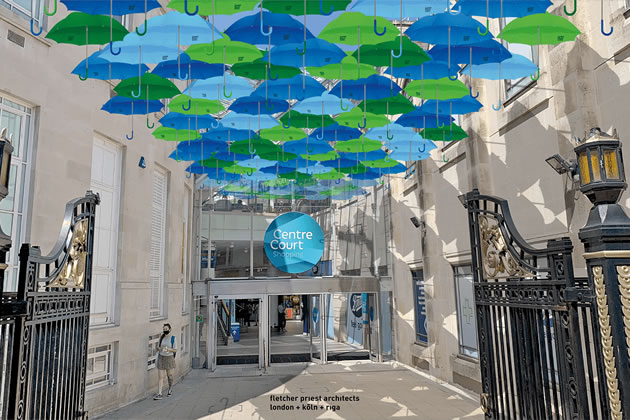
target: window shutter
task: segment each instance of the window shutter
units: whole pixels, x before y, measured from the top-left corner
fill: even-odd
[[[151,237],[149,261],[149,277],[151,293],[150,314],[153,317],[162,315],[164,280],[164,258],[166,221],[167,179],[166,174],[161,172],[155,171],[153,175],[153,186],[151,216]]]

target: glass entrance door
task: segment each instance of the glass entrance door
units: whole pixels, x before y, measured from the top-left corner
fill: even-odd
[[[382,347],[380,331],[379,301],[377,293],[367,293],[367,303],[364,309],[364,320],[367,320],[368,331],[367,331],[370,360],[379,362],[382,361]]]
[[[319,363],[326,363],[327,359],[326,340],[326,316],[327,314],[325,306],[326,301],[323,294],[319,294],[317,295],[309,295],[309,301],[310,317],[309,321],[310,325],[309,331],[310,349],[310,353],[311,361]]]

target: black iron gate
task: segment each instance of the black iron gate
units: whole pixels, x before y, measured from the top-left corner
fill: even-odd
[[[42,257],[39,247],[23,244],[19,252],[20,261],[18,287],[17,293],[3,293],[0,315],[0,412],[1,418],[20,419],[73,419],[87,417],[84,406],[87,347],[89,326],[92,256],[96,207],[99,203],[99,196],[88,191],[85,197],[72,200],[67,204],[60,235],[51,253]]]
[[[482,383],[481,405],[488,419],[618,419],[608,400],[600,333],[593,287],[586,278],[575,278],[573,272],[572,253],[573,247],[569,237],[548,241],[545,249],[537,249],[527,244],[515,227],[506,201],[495,197],[480,195],[478,189],[463,195],[465,205],[468,210],[474,281],[480,364]]]

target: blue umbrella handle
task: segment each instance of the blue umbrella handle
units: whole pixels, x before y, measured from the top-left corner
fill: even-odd
[[[31,18],[30,26],[31,32],[34,36],[38,36],[42,33],[43,29],[43,26],[40,27],[38,32],[35,32],[34,29],[34,20],[35,19]],[[602,24],[603,26],[603,23]]]
[[[220,123],[217,119],[216,124],[215,126],[215,123],[211,123],[211,127],[214,129],[215,129],[219,128],[220,124]]]
[[[322,124],[322,128],[321,133],[316,136],[317,139],[319,140],[323,140],[324,136],[324,128]]]
[[[481,31],[479,26],[477,29],[477,33],[478,31],[479,35],[484,36],[488,34],[489,32],[489,18],[487,18],[486,21],[485,31]]]
[[[139,87],[138,85],[139,90],[137,94],[134,93],[134,91],[131,91],[131,94],[133,98],[139,98],[141,94],[142,91],[141,86],[141,82],[139,82]]]
[[[421,150],[420,147],[418,147],[418,151],[421,153],[425,152],[426,148],[426,142],[423,142],[423,147]]]
[[[190,98],[189,100],[188,107],[187,107],[184,105],[182,105],[182,109],[186,111],[189,111],[191,108],[192,102]]]
[[[299,47],[296,47],[296,51],[298,55],[304,55],[306,52],[306,41],[304,41],[303,51],[300,51]]]
[[[502,102],[500,98],[498,106],[492,105],[493,110],[498,111],[502,108]]]
[[[341,182],[341,178],[338,178],[335,180],[335,184],[339,185]]]
[[[452,81],[454,81],[458,79],[458,75],[457,72],[454,76],[453,78],[449,73],[448,78]]]
[[[605,20],[601,19],[601,33],[605,36],[609,36],[613,33],[613,29],[612,24],[609,32],[605,32],[604,29],[604,21]]]
[[[131,135],[132,136],[126,135],[127,140],[131,140],[130,141],[134,138],[134,132],[132,128]]]
[[[190,179],[192,177],[192,173],[187,171],[186,176],[187,179]]]
[[[56,14],[57,10],[57,0],[54,0],[54,7],[52,12],[49,12],[46,6],[45,4],[44,6],[44,13],[48,16],[53,16]]]
[[[395,51],[391,50],[391,56],[394,58],[399,58],[402,56],[403,50],[402,39],[402,35],[400,38],[400,45],[398,54],[394,54],[394,52]]]
[[[199,6],[197,4],[195,10],[195,11],[191,13],[188,9],[188,0],[184,0],[184,5],[185,13],[190,16],[193,16],[197,15],[199,10]]]
[[[138,30],[139,27],[136,28],[135,31],[139,36],[144,36],[147,32],[147,21],[145,18],[143,30],[142,32]]]
[[[473,96],[472,91],[472,85],[469,89],[470,95],[473,98],[478,98],[480,93],[478,90],[475,96],[474,94]]]
[[[379,32],[377,28],[377,20],[375,16],[374,21],[374,32],[377,36],[381,36],[385,35],[387,31],[387,27],[386,26],[384,27],[382,32]]]
[[[269,32],[265,32],[264,30],[263,23],[262,15],[261,17],[260,24],[260,31],[261,35],[266,36],[270,36],[273,32],[273,27],[269,26]]]
[[[276,73],[275,78],[273,78],[270,76],[269,75],[269,80],[274,81],[278,80],[279,76],[279,73]]]
[[[323,0],[320,0],[320,14],[324,16],[328,16],[332,14],[334,10],[334,6],[332,4],[330,7],[330,11],[326,13],[326,12],[323,11]]]
[[[153,124],[149,125],[149,118],[147,115],[146,120],[146,124],[148,129],[150,129],[154,128],[155,124],[156,123],[151,123]]]
[[[223,88],[223,93],[225,98],[229,98],[232,97],[232,91],[230,91],[229,96],[226,92],[226,85],[224,85]]]
[[[366,118],[363,118],[363,123],[358,123],[358,128],[362,129],[366,128],[367,122]]]
[[[113,41],[110,41],[109,45],[110,53],[115,56],[120,54],[121,52],[121,48],[119,47],[117,52],[114,52],[113,45]]]
[[[538,68],[536,75],[537,76],[530,75],[531,80],[533,81],[537,81],[539,79],[540,75],[540,68]]]

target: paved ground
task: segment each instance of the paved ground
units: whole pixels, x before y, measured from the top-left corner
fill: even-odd
[[[393,418],[408,418],[432,420],[460,419],[483,420],[477,397],[451,386],[439,384],[425,375],[396,364],[352,361],[333,363],[327,365],[305,364],[277,365],[269,369],[266,374],[260,374],[255,368],[224,366],[209,376],[205,370],[194,370],[174,387],[174,395],[157,402],[148,398],[111,413],[103,418],[132,420],[139,419],[202,419],[206,420],[263,419],[275,420],[294,419],[336,419],[379,420]],[[331,397],[342,401],[330,401]]]

